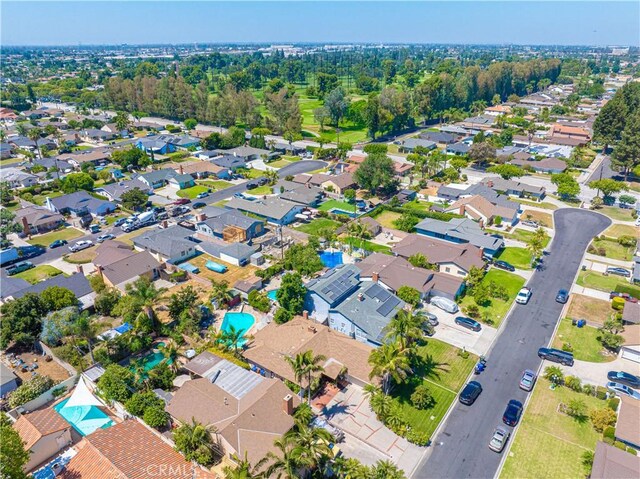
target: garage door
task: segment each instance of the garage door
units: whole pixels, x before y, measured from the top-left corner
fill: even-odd
[[[623,347],[621,357],[639,363],[640,363],[640,351],[635,350],[630,348]]]

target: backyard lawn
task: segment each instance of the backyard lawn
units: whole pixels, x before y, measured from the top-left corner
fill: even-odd
[[[48,265],[41,265],[14,275],[14,277],[23,279],[32,284],[35,284],[39,282],[48,278],[62,274],[62,271],[52,266]]]
[[[530,252],[526,248],[516,247],[506,247],[499,255],[493,258],[508,262],[516,268],[521,269],[531,269],[531,265],[532,257]]]
[[[417,200],[413,200],[415,201],[408,202],[403,205],[403,208],[411,209],[426,212],[428,212],[430,207],[433,203],[424,201]]]
[[[407,383],[397,386],[392,392],[395,401],[400,407],[402,417],[415,430],[431,435],[439,425],[458,392],[465,382],[475,364],[477,357],[470,353],[466,359],[457,354],[460,350],[446,343],[433,339],[428,339],[427,344],[418,348],[418,355],[423,359],[423,366],[413,374]],[[415,388],[422,384],[427,385],[437,402],[432,409],[420,410],[414,407],[410,398]]]
[[[612,354],[607,354],[605,350],[597,339],[599,332],[596,328],[590,326],[586,326],[582,328],[572,325],[571,319],[565,318],[560,323],[559,328],[553,342],[552,347],[562,349],[563,345],[568,343],[573,349],[574,359],[592,362],[606,362],[611,361],[617,357]]]
[[[558,411],[559,403],[567,404],[574,399],[584,401],[589,411],[606,407],[605,401],[562,387],[551,390],[549,382],[541,377],[534,390],[533,395],[512,444],[511,449],[501,473],[501,478],[507,479],[514,478],[531,479],[543,477],[572,478],[584,477],[588,471],[582,463],[582,455],[587,451],[593,451],[601,435],[594,430],[589,420],[578,420]]]
[[[610,317],[613,312],[609,301],[593,298],[592,297],[574,293],[571,295],[569,308],[567,313],[567,317],[573,319],[585,319],[591,323],[603,324]]]
[[[69,241],[78,237],[83,236],[83,232],[75,228],[71,227],[64,227],[64,228],[48,233],[38,236],[34,237],[30,240],[28,240],[28,243],[34,245],[38,244],[39,245],[47,246],[56,240],[65,240]]]
[[[204,192],[208,192],[211,187],[200,185],[195,185],[195,186],[188,188],[183,189],[176,192],[177,196],[184,198],[195,199],[197,195]]]
[[[397,229],[394,224],[395,220],[401,217],[401,214],[396,212],[386,210],[373,218],[384,227],[391,229]]]
[[[620,208],[616,206],[603,206],[595,211],[602,213],[607,216],[614,220],[627,221],[633,221],[632,209],[626,209]]]
[[[580,271],[576,283],[581,286],[607,292],[614,291],[616,286],[619,284],[630,284],[620,276],[610,275],[605,276],[604,274],[590,270],[587,271]]]
[[[602,235],[613,238],[618,238],[625,235],[630,236],[637,237],[638,233],[638,228],[634,226],[630,225],[618,224],[614,224],[607,229]]]
[[[491,298],[487,305],[479,306],[481,321],[486,315],[492,321],[491,326],[498,327],[509,309],[517,294],[524,284],[526,280],[518,275],[501,270],[491,268],[482,280],[480,284],[489,285],[492,281],[497,284],[505,287],[508,293],[509,299],[506,301],[495,298]],[[463,309],[471,304],[475,303],[472,296],[468,294],[458,303]]]
[[[331,199],[321,204],[318,208],[321,211],[328,211],[335,208],[348,212],[354,212],[355,205],[350,203],[345,202]]]
[[[352,246],[354,248],[361,248],[368,251],[389,254],[391,254],[391,247],[383,245],[366,240],[362,240],[358,238],[352,237],[345,237],[344,240],[345,243]]]
[[[597,251],[603,249],[605,254],[603,255],[596,253],[592,250],[588,252],[609,258],[625,261],[632,261],[635,250],[635,247],[627,247],[623,246],[614,240],[604,239],[595,239],[591,244],[589,248],[593,247]]]
[[[336,230],[340,225],[340,223],[334,220],[327,218],[317,218],[307,223],[302,225],[295,228],[298,230],[311,235],[319,236],[321,231],[328,229]]]

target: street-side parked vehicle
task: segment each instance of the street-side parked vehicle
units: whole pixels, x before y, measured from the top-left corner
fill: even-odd
[[[522,414],[523,408],[522,403],[516,400],[511,399],[508,404],[503,415],[503,422],[507,425],[512,427],[516,426]]]
[[[530,288],[526,287],[523,287],[519,292],[516,297],[515,301],[519,304],[526,305],[528,302],[530,298],[532,293]]]
[[[67,240],[61,239],[60,239],[52,242],[49,246],[50,249],[54,249],[65,245],[68,244]]]
[[[489,448],[494,451],[500,453],[504,448],[510,436],[510,432],[502,427],[498,426],[495,429],[491,439],[489,443]]]
[[[630,277],[631,275],[630,271],[626,269],[618,267],[607,267],[606,272],[606,273],[626,277]]]
[[[606,384],[607,389],[617,395],[624,395],[636,399],[640,399],[640,392],[634,390],[626,385],[611,381]]]
[[[114,227],[119,227],[124,224],[127,220],[126,218],[119,218],[113,223]]]
[[[470,381],[462,390],[459,396],[459,401],[463,404],[468,405],[472,405],[482,392],[482,387],[480,383],[476,381]]]
[[[71,252],[75,252],[83,250],[88,248],[92,246],[93,242],[90,240],[81,240],[70,246],[69,245],[69,249]]]
[[[175,205],[184,205],[189,203],[192,201],[188,198],[179,198],[172,203]]]
[[[195,204],[194,202],[192,206],[194,210],[195,209],[202,208],[206,206],[206,203],[202,202],[196,202]]]
[[[17,274],[35,267],[30,261],[22,261],[8,267],[6,270],[7,275],[11,276]]]
[[[608,380],[611,381],[626,385],[633,388],[640,388],[640,377],[621,371],[609,371],[607,375]]]
[[[569,296],[569,292],[568,291],[564,289],[560,289],[557,294],[555,300],[555,301],[559,303],[564,304],[568,301]]]
[[[99,236],[96,241],[99,243],[101,243],[107,240],[115,239],[116,237],[112,234],[105,234],[100,236]]]
[[[536,375],[534,371],[530,370],[524,370],[523,374],[519,383],[520,388],[526,391],[530,391],[533,389],[536,379]]]
[[[573,366],[574,362],[574,358],[572,353],[552,348],[543,348],[538,349],[538,356],[543,359],[562,364],[568,366]]]
[[[493,262],[493,266],[499,269],[502,269],[507,271],[514,272],[515,271],[515,267],[509,263],[505,261],[498,260],[498,261]]]
[[[454,322],[459,325],[463,327],[471,330],[477,332],[481,331],[481,325],[479,322],[467,317],[459,316],[455,318]]]
[[[449,313],[454,314],[458,312],[459,308],[457,304],[453,301],[447,298],[439,296],[431,297],[430,303],[439,308]]]
[[[209,193],[205,191],[206,192],[202,192],[197,195],[196,198],[201,199],[209,196]]]

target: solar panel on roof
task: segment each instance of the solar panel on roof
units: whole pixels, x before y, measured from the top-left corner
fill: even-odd
[[[398,298],[394,297],[390,297],[387,301],[382,304],[377,310],[378,313],[384,316],[386,316],[390,313],[400,304],[400,300]]]

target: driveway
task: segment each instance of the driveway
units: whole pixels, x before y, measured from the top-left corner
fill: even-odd
[[[536,292],[527,306],[514,308],[506,319],[502,330],[487,356],[488,367],[477,379],[484,387],[484,391],[473,406],[469,407],[456,403],[448,418],[433,439],[435,445],[413,475],[416,478],[493,478],[497,472],[502,456],[489,450],[487,444],[495,426],[502,424],[501,417],[508,400],[515,399],[524,402],[528,395],[517,387],[523,369],[538,369],[541,363],[536,353],[539,347],[548,345],[552,337],[563,307],[552,299],[560,288],[569,288],[573,282],[587,246],[593,237],[611,224],[610,220],[603,216],[586,210],[568,208],[556,210],[554,214],[556,233],[550,247],[550,255],[545,268],[534,273],[529,285]]]
[[[585,383],[596,385],[605,386],[608,381],[607,374],[610,371],[623,371],[640,377],[640,364],[624,358],[618,357],[614,361],[602,363],[598,363],[575,360],[573,367],[568,367],[547,361],[543,361],[543,370],[548,366],[558,366],[563,370],[564,374],[578,377]]]
[[[461,315],[462,313],[451,314],[429,305],[428,310],[438,317],[439,324],[435,328],[435,333],[433,337],[437,339],[457,347],[461,349],[465,349],[479,356],[487,354],[491,345],[497,334],[497,329],[483,324],[480,332],[474,332],[455,324],[455,317]]]

